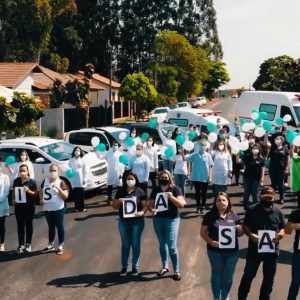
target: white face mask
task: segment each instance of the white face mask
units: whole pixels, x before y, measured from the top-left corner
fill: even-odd
[[[281,139],[275,139],[275,144],[279,146],[279,145],[283,144],[282,143]]]
[[[172,133],[167,133],[167,137],[170,138],[172,138]]]
[[[178,149],[178,153],[181,154],[183,153],[183,149]]]
[[[259,154],[259,150],[257,149],[253,149],[252,152],[254,155],[258,155]]]
[[[255,139],[251,139],[253,138],[249,139],[249,144],[254,144],[255,143]]]
[[[134,137],[132,138],[136,137],[136,133],[134,132],[132,132],[131,135],[131,137]]]
[[[135,186],[136,183],[135,179],[127,179],[127,181],[126,182],[128,187],[132,187]]]
[[[58,177],[58,172],[56,171],[50,171],[50,178],[55,179]]]
[[[113,147],[113,151],[119,150],[118,149],[118,145],[113,145],[112,149]]]
[[[147,144],[149,147],[152,146],[153,142],[152,141],[148,141]]]
[[[136,154],[137,156],[141,156],[142,154],[142,150],[136,150]]]
[[[75,154],[76,157],[79,157],[81,153],[81,151],[80,150],[76,150],[74,154]]]
[[[21,161],[24,161],[22,162],[26,161],[27,156],[25,155],[21,155],[20,157]]]
[[[224,149],[224,145],[218,145],[218,149],[221,151],[225,150]]]

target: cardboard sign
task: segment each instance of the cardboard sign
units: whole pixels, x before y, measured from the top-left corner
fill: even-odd
[[[236,239],[236,230],[235,226],[219,226],[219,248],[226,249],[233,249],[237,246],[235,245]]]
[[[167,211],[168,209],[168,197],[166,193],[157,193],[155,200],[154,207],[157,211],[158,212]]]
[[[26,203],[26,194],[24,188],[25,187],[15,187],[15,202],[18,203]]]
[[[45,186],[43,190],[43,201],[48,203],[49,202],[54,200],[53,193],[55,192],[53,188],[54,187],[49,186]]]
[[[275,247],[275,243],[271,241],[275,238],[275,231],[269,230],[259,230],[258,233],[259,242],[258,243],[258,253],[275,253],[276,248]]]
[[[126,218],[130,218],[135,217],[135,215],[137,212],[137,204],[136,197],[131,197],[133,198],[122,198],[123,202],[123,217]]]

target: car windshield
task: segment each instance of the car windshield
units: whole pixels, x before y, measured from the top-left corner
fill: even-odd
[[[300,106],[293,106],[297,119],[298,123],[300,122]]]
[[[110,133],[113,137],[113,138],[119,142],[120,144],[122,141],[119,137],[122,132],[124,132],[126,134],[126,138],[129,134],[129,133],[128,129],[127,131],[123,129],[122,131],[121,129],[118,131],[110,132]]]
[[[71,158],[73,149],[74,149],[75,145],[70,144],[70,143],[62,141],[63,142],[59,142],[40,147],[41,150],[49,155],[55,159],[58,160],[62,161],[63,160],[67,160]]]
[[[166,113],[169,111],[166,109],[155,109],[154,112],[154,114]]]
[[[179,107],[183,107],[187,106],[187,103],[179,103],[178,105]]]

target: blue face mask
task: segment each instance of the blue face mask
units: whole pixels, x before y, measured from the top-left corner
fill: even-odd
[[[225,135],[223,134],[219,134],[219,138],[221,139],[225,139]]]
[[[205,146],[201,145],[200,147],[200,151],[202,154],[205,150]]]

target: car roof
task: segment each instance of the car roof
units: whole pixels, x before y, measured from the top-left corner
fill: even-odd
[[[39,137],[33,136],[35,137],[30,136],[32,137],[23,137],[12,139],[1,140],[0,143],[1,144],[5,145],[7,144],[22,145],[27,144],[25,145],[30,145],[40,147],[44,146],[58,142],[62,142],[63,140],[48,138],[50,137]]]
[[[118,132],[120,131],[120,127],[108,126],[106,127],[98,127],[95,129],[100,130],[101,130],[109,132]],[[128,131],[128,129],[126,128],[124,128],[124,131]]]
[[[158,107],[153,110],[160,109],[165,109],[169,110],[171,108],[167,107]]]

